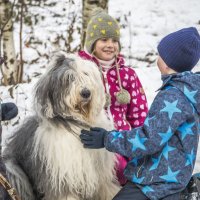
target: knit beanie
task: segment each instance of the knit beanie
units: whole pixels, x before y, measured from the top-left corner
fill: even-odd
[[[192,27],[188,28],[185,28],[178,31],[172,33],[164,37],[160,42],[157,48],[160,56],[164,61],[167,65],[170,68],[178,72],[190,71],[198,62],[200,58],[200,36],[196,28]]]
[[[120,37],[120,28],[117,21],[109,15],[102,9],[100,8],[98,8],[93,12],[92,17],[88,24],[86,31],[85,47],[89,54],[90,53],[91,54],[93,50],[94,45],[97,40],[103,38],[112,38],[118,41],[119,43]],[[120,47],[120,42],[119,45]]]

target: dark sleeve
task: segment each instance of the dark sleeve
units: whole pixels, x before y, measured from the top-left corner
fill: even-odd
[[[2,103],[1,106],[1,120],[3,121],[7,120],[11,120],[12,118],[16,117],[18,113],[18,109],[16,105],[14,103],[8,102],[10,103]]]
[[[179,126],[183,123],[191,116],[192,108],[188,101],[179,94],[176,89],[172,89],[167,91],[160,91],[153,102],[143,126],[135,128],[130,131],[112,131],[106,136],[104,141],[106,149],[112,152],[115,152],[128,157],[142,157],[146,155],[150,155],[155,153],[161,150],[166,143],[168,142]]]

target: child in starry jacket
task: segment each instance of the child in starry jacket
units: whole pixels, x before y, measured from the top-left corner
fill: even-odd
[[[96,9],[93,14],[93,16],[89,22],[87,27],[85,44],[84,51],[80,51],[79,54],[82,58],[90,60],[96,63],[101,73],[103,83],[104,83],[107,100],[105,107],[108,117],[114,124],[116,130],[130,130],[133,128],[138,127],[142,125],[146,117],[147,113],[147,104],[146,97],[139,79],[134,70],[130,67],[125,66],[123,57],[119,54],[120,46],[120,30],[117,21],[101,9]],[[123,174],[124,169],[127,163],[128,159],[122,156],[115,154],[117,155],[118,163],[116,167],[118,179],[121,185],[125,184],[126,180]]]
[[[129,162],[125,170],[125,175],[128,180],[128,182],[114,198],[113,200],[144,200],[148,199],[155,200],[162,199],[169,200],[179,200],[181,191],[186,187],[192,175],[196,157],[199,138],[200,126],[200,72],[194,73],[191,71],[200,59],[200,37],[196,28],[191,27],[179,30],[168,35],[162,39],[158,46],[158,51],[159,55],[157,63],[159,69],[162,75],[163,84],[159,89],[159,91],[152,104],[143,126],[135,128],[130,131],[112,131],[108,132],[100,128],[93,128],[89,131],[83,129],[80,137],[82,142],[86,148],[99,148],[104,147],[108,150],[132,158]]]

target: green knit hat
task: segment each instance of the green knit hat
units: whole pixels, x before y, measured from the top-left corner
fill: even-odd
[[[90,53],[91,54],[93,50],[94,45],[97,40],[103,38],[112,38],[118,41],[120,47],[120,28],[117,21],[105,12],[103,9],[99,8],[94,11],[94,12],[91,19],[88,24],[86,31],[85,47],[89,54]]]

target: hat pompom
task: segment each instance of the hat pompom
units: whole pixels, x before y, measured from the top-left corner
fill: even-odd
[[[116,93],[116,98],[118,103],[123,104],[129,104],[131,99],[130,95],[128,91],[124,89],[121,89],[120,91]]]

